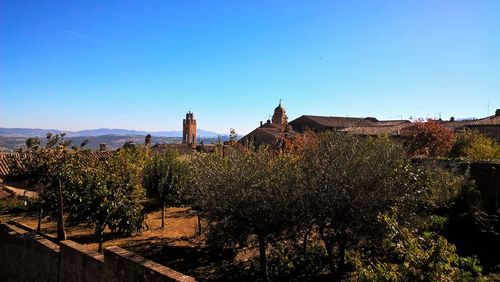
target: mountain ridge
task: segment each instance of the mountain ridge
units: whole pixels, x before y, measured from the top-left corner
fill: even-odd
[[[152,136],[163,137],[182,137],[182,131],[178,131],[174,130],[170,131],[144,131],[138,130],[101,128],[76,131],[67,131],[55,129],[24,128],[0,128],[0,137],[44,137],[49,132],[54,134],[65,133],[67,137],[92,137],[108,135],[120,135],[124,136],[131,135],[142,135],[151,134]],[[201,129],[197,129],[197,137],[202,138],[215,138],[218,136],[225,136],[228,134],[221,134],[214,132]]]

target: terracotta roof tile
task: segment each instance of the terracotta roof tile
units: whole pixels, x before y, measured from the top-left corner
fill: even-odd
[[[11,162],[13,157],[15,160],[19,160],[20,158],[20,154],[18,153],[0,153],[0,177],[8,175],[10,171],[9,167]]]
[[[0,177],[8,175],[10,172],[10,168],[9,168],[12,161],[14,160],[19,162],[21,157],[21,153],[0,153]],[[89,154],[92,161],[101,161],[105,160],[109,157],[112,152],[113,151],[94,151],[88,150],[90,151],[83,151],[88,153]]]
[[[196,149],[193,145],[193,147],[187,144],[159,144],[159,143],[154,145],[150,148],[154,151],[161,151],[171,149],[177,150],[180,155],[186,155],[192,153],[196,151]]]
[[[450,128],[457,129],[465,127],[484,126],[500,126],[500,116],[490,116],[484,118],[471,120],[453,121],[454,122],[449,121],[443,122],[443,125]]]
[[[249,140],[252,140],[254,144],[258,146],[264,144],[269,144],[267,145],[274,144],[277,140],[278,136],[286,136],[293,139],[297,136],[297,133],[293,131],[283,132],[281,128],[277,125],[269,126],[269,124],[265,124],[262,126],[257,128],[245,136],[241,138],[239,142],[243,143]]]
[[[393,125],[383,125],[379,126],[359,127],[353,127],[345,128],[340,131],[345,132],[354,134],[374,136],[380,135],[384,135],[395,136],[400,135],[408,127],[413,124],[410,122],[406,122]]]
[[[289,123],[293,126],[296,122],[297,124],[301,119],[305,119],[319,124],[325,127],[337,128],[341,128],[357,126],[375,126],[376,122],[363,118],[345,117],[334,117],[322,116],[304,115]]]

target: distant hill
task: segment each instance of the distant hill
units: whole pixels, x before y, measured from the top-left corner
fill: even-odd
[[[87,130],[77,131],[65,131],[54,129],[43,129],[21,128],[0,128],[0,137],[45,137],[48,131],[55,134],[65,132],[67,137],[86,137],[110,135],[120,135],[124,136],[129,135],[135,135],[133,136],[151,134],[152,136],[163,137],[182,137],[182,131],[162,131],[154,132],[120,129],[112,129],[104,128]],[[216,138],[219,134],[215,132],[207,131],[198,128],[197,133],[197,137],[202,138]]]
[[[65,140],[71,141],[71,145],[79,146],[84,140],[88,140],[88,147],[95,150],[99,148],[100,143],[106,143],[106,150],[114,150],[124,145],[128,140],[140,145],[144,144],[145,140],[145,135],[102,135],[100,136],[86,136],[66,137]],[[15,151],[20,148],[25,148],[25,142],[28,137],[8,137],[0,136],[0,151]],[[152,144],[163,143],[181,143],[183,138],[179,137],[152,136]],[[198,138],[198,143],[211,144],[216,142],[218,138],[203,137],[205,138]],[[220,140],[225,141],[229,140],[228,136],[222,136]],[[43,147],[45,144],[45,138],[41,137],[40,140]]]
[[[50,132],[56,134],[61,132],[60,130],[50,129],[40,129],[20,128],[0,128],[0,136],[7,137],[28,137],[45,136],[47,132]]]

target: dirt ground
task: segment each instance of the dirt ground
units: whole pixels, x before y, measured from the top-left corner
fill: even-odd
[[[197,216],[190,208],[167,208],[165,228],[161,229],[161,211],[148,212],[145,224],[150,228],[129,237],[119,237],[106,230],[104,247],[118,246],[134,252],[154,261],[172,268],[183,273],[190,275],[201,281],[208,281],[225,280],[231,276],[241,274],[241,268],[249,258],[257,254],[252,250],[241,251],[239,254],[229,251],[214,250],[206,247],[202,236],[197,236]],[[89,249],[98,250],[98,242],[92,227],[78,226],[71,228],[66,228],[67,238],[77,242]],[[0,221],[13,220],[33,228],[37,228],[37,215],[33,213],[24,213],[26,214],[8,215],[0,216]],[[42,232],[49,235],[56,236],[56,223],[45,218],[42,221]]]

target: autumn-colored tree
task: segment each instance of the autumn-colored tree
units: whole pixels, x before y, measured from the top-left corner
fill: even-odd
[[[453,144],[453,132],[437,121],[430,119],[426,121],[418,121],[406,129],[403,135],[406,148],[410,156],[443,156],[448,154]]]

